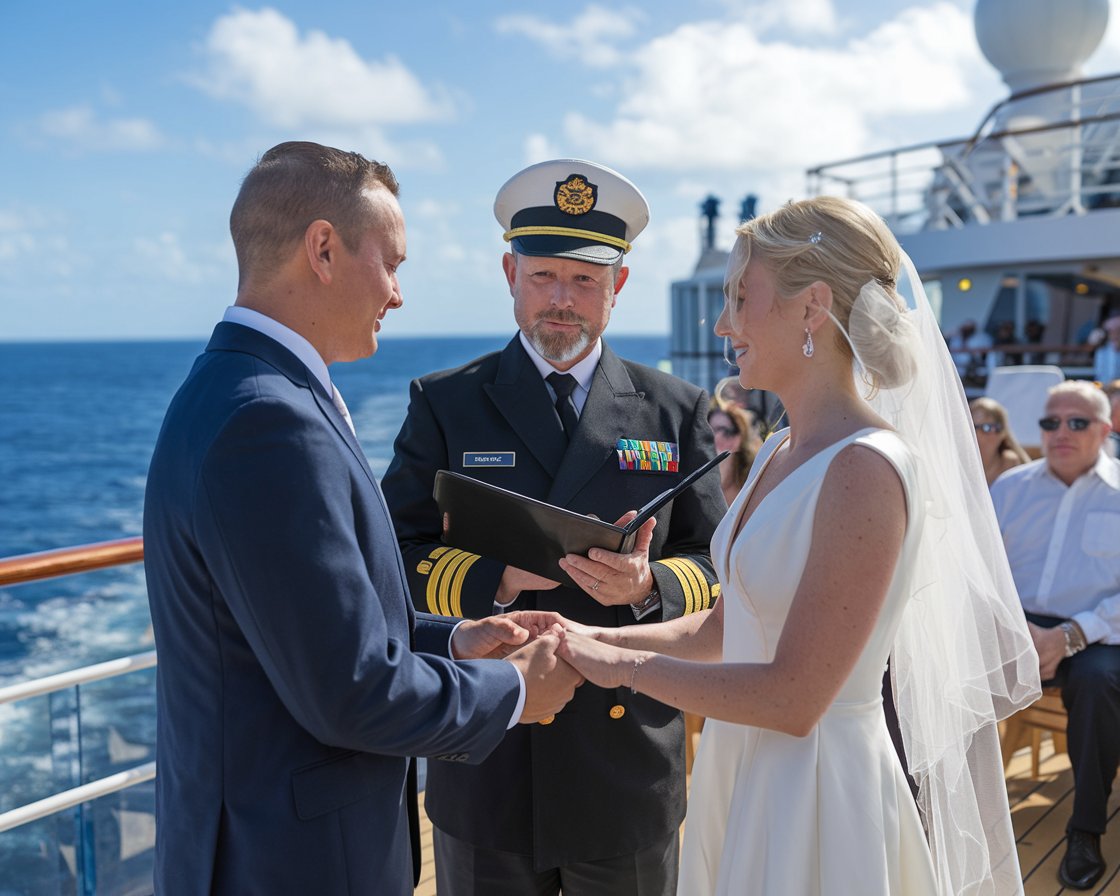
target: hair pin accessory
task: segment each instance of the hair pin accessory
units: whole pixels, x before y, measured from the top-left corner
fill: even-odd
[[[808,241],[813,244],[817,244],[821,242],[823,238],[822,231],[817,231],[809,236]]]

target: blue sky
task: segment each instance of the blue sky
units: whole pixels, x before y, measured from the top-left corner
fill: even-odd
[[[286,139],[315,139],[388,162],[399,176],[410,245],[401,277],[406,307],[387,319],[383,336],[511,332],[511,302],[500,271],[501,232],[491,213],[494,193],[511,174],[534,161],[567,155],[595,159],[622,171],[647,194],[653,218],[628,258],[632,273],[615,311],[611,330],[633,334],[668,330],[668,283],[689,273],[699,251],[698,203],[711,191],[723,200],[720,239],[727,246],[742,196],[757,193],[761,211],[805,194],[805,168],[880,148],[968,134],[1007,89],[981,55],[973,35],[972,0],[695,0],[687,4],[657,0],[628,5],[424,2],[223,3],[71,2],[2,5],[0,29],[0,340],[99,338],[203,338],[235,295],[236,269],[226,221],[241,178],[262,151]],[[1120,70],[1120,38],[1115,20],[1087,72]]]

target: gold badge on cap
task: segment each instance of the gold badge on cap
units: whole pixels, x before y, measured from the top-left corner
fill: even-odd
[[[581,215],[593,210],[597,200],[597,186],[588,182],[581,176],[577,174],[571,174],[564,182],[557,182],[554,199],[556,207],[566,214],[573,215]]]

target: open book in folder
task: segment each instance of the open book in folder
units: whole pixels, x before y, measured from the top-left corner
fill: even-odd
[[[623,527],[540,501],[451,471],[441,470],[436,473],[434,494],[442,519],[442,537],[446,544],[499,561],[565,584],[574,584],[557,562],[568,553],[584,555],[594,546],[626,554],[633,549],[638,529],[660,509],[724,460],[731,453],[724,451],[640,508],[635,518]]]

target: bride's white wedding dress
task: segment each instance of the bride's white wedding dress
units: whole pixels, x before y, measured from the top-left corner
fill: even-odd
[[[808,736],[801,738],[769,730],[708,719],[693,769],[678,893],[682,896],[717,894],[759,894],[763,896],[879,896],[884,893],[923,896],[936,893],[933,865],[916,807],[884,721],[881,693],[884,668],[910,588],[908,582],[924,514],[910,514],[902,551],[885,603],[867,645],[833,704]],[[866,429],[823,450],[787,476],[759,503],[739,534],[733,536],[755,483],[784,438],[780,433],[767,441],[754,466],[754,473],[732,505],[712,540],[712,555],[722,586],[724,613],[723,662],[771,662],[809,552],[816,503],[831,460],[852,442],[872,448],[895,465],[911,507],[918,501],[913,455],[893,431]]]

